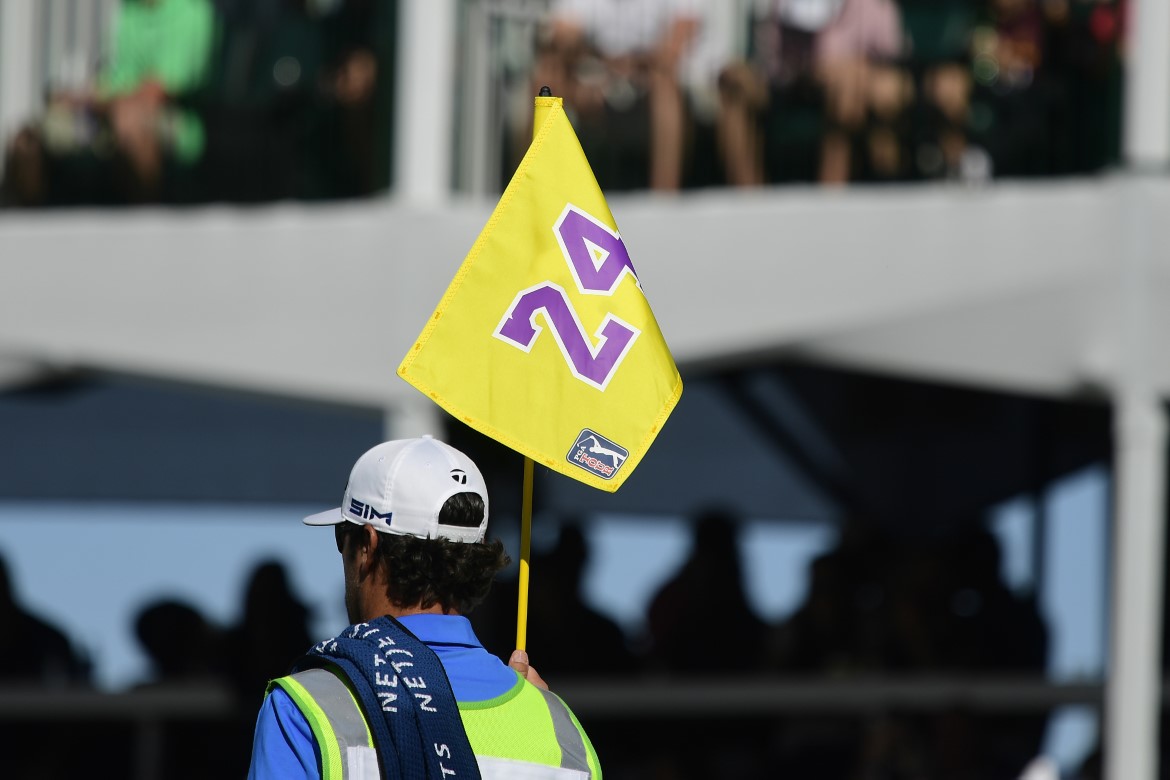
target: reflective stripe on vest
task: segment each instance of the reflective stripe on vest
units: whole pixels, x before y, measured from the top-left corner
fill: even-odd
[[[380,777],[375,750],[363,716],[347,686],[334,674],[324,669],[310,669],[273,682],[288,693],[309,722],[322,756],[322,780],[376,780]],[[549,711],[556,739],[561,749],[561,765],[557,767],[509,758],[476,755],[483,779],[512,778],[519,780],[588,780],[591,776],[585,744],[566,706],[556,695],[538,688]]]
[[[590,776],[588,771],[581,771],[510,759],[488,756],[477,756],[477,762],[479,766],[482,780],[589,780]]]
[[[589,777],[588,757],[583,740],[567,708],[559,697],[549,691],[538,688],[544,699],[552,718],[557,741],[561,747],[562,754],[561,767],[585,773],[585,777]]]
[[[347,685],[326,669],[310,669],[273,681],[287,693],[307,719],[320,749],[322,764],[322,780],[380,780],[376,751],[365,720]]]

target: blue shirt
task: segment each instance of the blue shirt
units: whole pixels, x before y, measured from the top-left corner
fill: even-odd
[[[518,674],[483,648],[473,631],[467,618],[457,615],[420,614],[400,618],[400,622],[436,653],[448,676],[456,700],[460,702],[484,701],[504,694],[517,684]],[[266,697],[258,715],[248,780],[284,780],[290,778],[320,780],[320,751],[307,721],[299,709],[283,690],[276,688]]]

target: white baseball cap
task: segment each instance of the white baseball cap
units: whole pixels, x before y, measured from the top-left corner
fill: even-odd
[[[429,539],[443,538],[459,542],[481,542],[485,537],[488,518],[488,496],[485,482],[474,462],[460,451],[428,435],[420,438],[389,441],[371,448],[359,458],[352,469],[341,507],[305,517],[303,522],[309,526],[335,525],[346,521],[361,525],[369,525],[380,531]],[[484,516],[477,526],[440,525],[439,515],[444,503],[453,495],[466,492],[475,493],[484,500]]]

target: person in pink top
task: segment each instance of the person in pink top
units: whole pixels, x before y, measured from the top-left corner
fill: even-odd
[[[852,155],[856,140],[864,140],[869,166],[880,178],[893,178],[904,168],[900,139],[893,127],[914,96],[912,80],[898,62],[907,49],[901,12],[896,0],[772,0],[756,26],[754,67],[728,68],[720,81],[730,117],[737,102],[744,114],[758,114],[793,97],[806,103],[814,93],[823,107],[823,131],[815,177],[824,184],[840,184],[852,179],[856,165]],[[753,172],[763,170],[763,142],[754,136],[758,131],[752,121],[745,119],[730,124],[731,131],[725,135],[725,151],[732,184],[753,184]]]
[[[872,166],[891,171],[898,167],[898,140],[893,131],[885,127],[909,102],[912,92],[909,77],[892,62],[903,54],[905,46],[900,9],[894,0],[842,0],[836,13],[815,39],[815,68],[825,94],[827,128],[822,143],[819,178],[822,183],[844,183],[850,179],[852,166],[852,139],[864,126],[871,112],[878,120],[878,129],[866,137]],[[786,4],[794,0],[780,0]]]

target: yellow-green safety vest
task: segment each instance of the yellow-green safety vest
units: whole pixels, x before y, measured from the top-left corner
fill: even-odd
[[[479,702],[458,702],[461,718],[484,780],[601,780],[598,757],[576,718],[560,698],[531,684],[518,676],[516,685],[500,696]],[[371,734],[351,689],[341,678],[326,669],[310,669],[272,681],[270,688],[280,687],[304,715],[320,748],[322,780],[378,780],[381,776]]]

